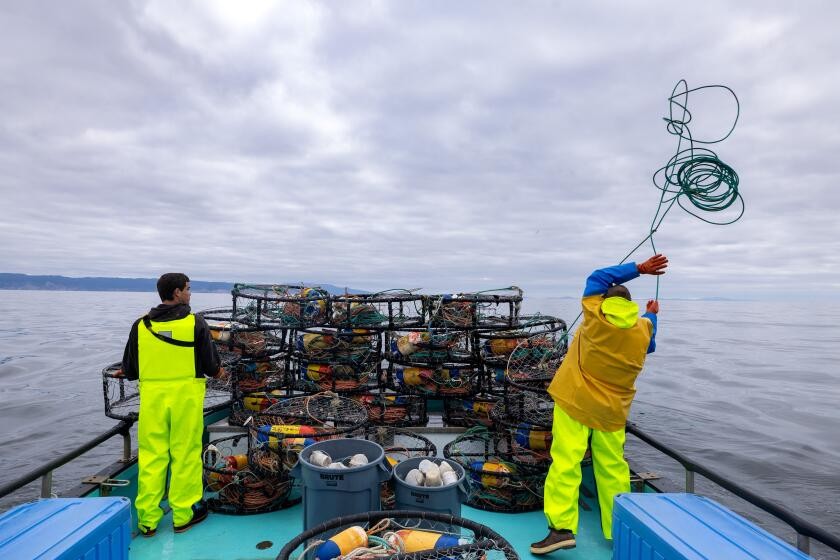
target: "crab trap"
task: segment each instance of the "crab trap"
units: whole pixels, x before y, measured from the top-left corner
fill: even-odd
[[[238,515],[262,513],[284,508],[300,502],[299,491],[295,489],[294,481],[286,472],[279,469],[273,472],[258,465],[259,456],[255,456],[248,437],[244,435],[236,435],[214,440],[207,445],[202,453],[205,491],[208,496],[207,503],[210,510],[221,513]]]
[[[367,420],[367,412],[361,404],[333,393],[325,392],[312,395],[289,397],[271,406],[265,410],[265,418],[274,420],[273,424],[287,424],[310,425],[338,434],[356,430],[363,426]]]
[[[500,401],[490,414],[497,436],[508,444],[507,447],[516,457],[527,458],[527,463],[536,466],[542,464],[548,465],[551,460],[550,451],[553,437],[551,425],[538,424],[508,416],[504,401]]]
[[[488,328],[508,328],[517,326],[523,292],[520,288],[513,286],[509,288],[471,293],[449,294],[426,296],[426,315],[430,326],[446,327],[467,329]]]
[[[260,473],[285,474],[297,463],[300,451],[315,442],[333,438],[358,430],[364,426],[367,419],[367,414],[363,406],[353,401],[333,394],[322,393],[316,395],[286,398],[272,405],[263,413],[253,415],[248,423],[249,449],[252,464]]]
[[[530,511],[542,508],[544,483],[548,465],[538,457],[512,448],[509,437],[490,432],[484,428],[478,427],[469,430],[445,446],[444,457],[455,461],[465,469],[468,486],[468,505],[481,509],[504,512]]]
[[[382,447],[385,453],[385,459],[390,467],[392,469],[403,460],[417,457],[434,457],[437,453],[437,449],[433,442],[424,436],[405,429],[383,426],[368,426],[354,433],[349,436],[358,439],[365,439],[376,443]],[[383,509],[393,509],[395,504],[395,492],[393,478],[381,483],[380,492],[380,501]]]
[[[544,391],[538,390],[519,390],[509,386],[491,413],[491,418],[496,424],[503,423],[520,423],[524,422],[532,425],[542,427],[550,430],[553,424],[553,418],[554,402],[551,396]]]
[[[350,393],[373,390],[379,386],[381,371],[381,361],[377,359],[360,362],[353,361],[345,362],[321,362],[311,361],[297,357],[291,357],[289,367],[291,380],[290,385],[297,389],[312,392],[331,391],[339,393]]]
[[[418,363],[471,362],[474,358],[472,336],[467,332],[461,330],[438,328],[417,328],[392,331],[386,332],[386,357],[390,360],[401,362],[408,361]]]
[[[407,394],[437,397],[458,396],[467,396],[477,393],[481,387],[481,367],[471,363],[445,363],[433,365],[410,363],[401,363],[390,361],[388,368],[387,383],[390,388],[400,393]]]
[[[372,294],[348,294],[333,296],[331,324],[343,328],[395,329],[421,326],[425,323],[423,300],[423,296],[416,295],[406,290],[394,290]]]
[[[377,390],[358,394],[348,395],[351,399],[359,402],[364,405],[368,413],[368,423],[374,425],[399,427],[400,426],[425,426],[428,422],[427,406],[426,399],[419,395],[397,394],[382,390]]]
[[[252,327],[233,327],[228,331],[222,332],[226,335],[215,340],[216,345],[219,350],[225,352],[231,352],[254,361],[269,359],[275,359],[285,354],[288,350],[287,333],[286,329],[275,329],[269,330]]]
[[[139,389],[139,384],[137,380],[130,380],[124,377],[121,363],[117,362],[104,368],[102,372],[105,416],[119,420],[136,421],[139,417],[140,396]],[[204,411],[214,410],[227,405],[231,399],[229,380],[208,378],[206,382],[204,405]]]
[[[235,321],[232,309],[226,308],[218,308],[199,311],[196,315],[203,317],[207,323],[212,338],[220,352],[234,353],[251,358],[259,358],[284,352],[286,344],[286,331],[278,328],[258,327]]]
[[[529,320],[524,326],[514,329],[477,332],[476,336],[480,359],[485,369],[489,383],[488,391],[495,393],[501,392],[506,384],[510,383],[527,387],[544,387],[549,383],[567,351],[567,329],[564,321],[552,317],[538,316]]]
[[[231,410],[228,417],[228,424],[242,426],[255,414],[262,413],[271,406],[289,397],[287,389],[273,389],[260,391],[236,393],[236,397],[231,401]]]
[[[443,422],[446,426],[465,427],[469,428],[478,425],[489,427],[493,424],[490,414],[496,404],[500,399],[499,395],[483,394],[479,394],[466,399],[454,398],[448,398],[443,400]]]
[[[401,510],[362,513],[336,518],[302,532],[286,544],[277,556],[277,560],[302,560],[306,559],[329,560],[370,559],[377,558],[423,560],[520,560],[511,544],[489,527],[464,518],[443,513]]]
[[[379,359],[381,351],[381,338],[379,333],[365,329],[344,329],[318,328],[298,330],[293,333],[296,354],[309,360],[323,362],[362,362],[375,359]]]
[[[320,287],[310,287],[299,285],[263,285],[235,284],[232,291],[233,299],[232,315],[235,321],[259,328],[297,328],[324,325],[330,320],[330,294]]]

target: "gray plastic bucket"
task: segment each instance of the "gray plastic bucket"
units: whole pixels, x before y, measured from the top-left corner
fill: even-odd
[[[289,473],[302,481],[302,498],[304,513],[304,531],[333,518],[358,513],[380,510],[380,483],[391,478],[391,470],[384,460],[385,455],[382,447],[377,443],[360,439],[333,439],[315,443],[303,449],[300,453],[298,462]],[[342,469],[329,469],[309,463],[310,455],[318,449],[326,453],[335,461],[357,454],[364,454],[370,462],[366,465]]]
[[[456,462],[448,459],[420,457],[414,457],[402,461],[394,467],[394,477],[396,509],[401,510],[419,510],[450,514],[456,516],[460,516],[462,502],[466,499],[467,493],[465,487],[465,470]],[[421,462],[427,459],[439,464],[446,462],[452,467],[458,477],[457,482],[449,486],[433,487],[418,487],[406,483],[404,479],[408,472],[418,467]]]

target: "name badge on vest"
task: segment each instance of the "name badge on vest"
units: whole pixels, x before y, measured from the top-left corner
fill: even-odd
[[[172,331],[158,331],[158,334],[167,338],[172,339]]]

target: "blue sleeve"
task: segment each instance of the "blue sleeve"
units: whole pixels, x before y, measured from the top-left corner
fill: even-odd
[[[653,330],[647,353],[651,353],[655,352],[656,346],[655,338],[657,330],[657,315],[653,313],[646,313],[641,316],[650,320],[653,326]]]
[[[585,297],[600,294],[604,294],[612,284],[621,284],[636,278],[640,275],[637,268],[636,263],[626,263],[626,264],[614,266],[596,270],[588,277],[583,295]]]

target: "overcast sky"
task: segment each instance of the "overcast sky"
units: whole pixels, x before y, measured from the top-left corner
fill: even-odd
[[[616,263],[646,236],[660,197],[650,177],[675,154],[677,142],[664,125],[670,92],[681,77],[692,87],[724,83],[737,93],[742,109],[733,136],[712,148],[738,173],[746,210],[742,220],[727,226],[709,226],[675,206],[654,237],[658,249],[670,256],[672,270],[662,279],[661,298],[840,294],[839,167],[840,5],[830,2],[570,2],[343,1],[339,2],[103,1],[47,2],[22,0],[0,4],[0,272],[78,276],[156,277],[164,271],[183,271],[196,280],[260,282],[322,282],[365,289],[422,288],[428,291],[465,291],[519,285],[529,294],[574,296],[591,269]],[[719,134],[735,114],[733,101],[712,91],[706,99],[689,98],[697,134]],[[648,244],[630,260],[642,260],[652,253]]]

